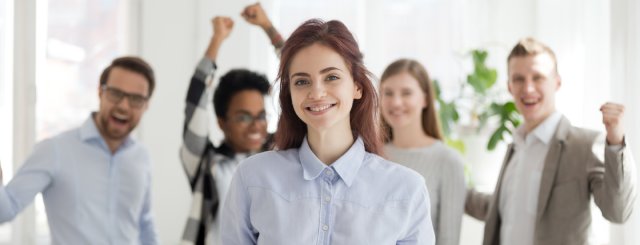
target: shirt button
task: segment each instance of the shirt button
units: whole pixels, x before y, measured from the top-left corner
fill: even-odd
[[[331,198],[330,196],[325,196],[325,200],[326,202],[330,202]]]
[[[327,225],[323,225],[322,229],[325,231],[327,231],[329,227]]]
[[[332,171],[327,169],[326,171],[325,169],[325,174],[329,176],[332,176],[333,174],[333,172]]]

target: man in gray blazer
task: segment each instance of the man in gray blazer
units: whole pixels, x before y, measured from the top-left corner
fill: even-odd
[[[482,194],[473,190],[468,191],[465,209],[466,213],[485,222],[484,244],[554,245],[587,244],[588,232],[591,222],[590,199],[593,197],[603,216],[611,222],[622,223],[628,219],[632,211],[636,194],[635,186],[636,172],[631,153],[625,142],[623,125],[624,105],[606,102],[600,109],[606,130],[606,135],[593,131],[575,127],[555,109],[555,95],[561,84],[561,79],[557,71],[557,63],[553,50],[530,37],[520,41],[513,49],[508,58],[509,81],[508,87],[519,112],[524,116],[524,123],[514,133],[514,143],[510,144],[493,195]]]

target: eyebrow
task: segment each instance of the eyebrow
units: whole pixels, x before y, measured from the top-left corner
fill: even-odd
[[[341,69],[334,67],[329,67],[322,69],[320,72],[321,74],[331,72],[329,71],[337,70],[342,71]],[[298,72],[300,73],[295,73],[290,76],[291,77],[300,76],[309,77],[311,76],[307,73],[303,72]]]
[[[235,114],[245,114],[252,115],[254,114],[250,112],[245,110],[238,110],[233,113]],[[262,111],[258,112],[258,116],[260,114],[266,113],[266,111],[264,110],[260,110]]]
[[[149,97],[138,93],[130,93],[116,87],[107,85],[103,85],[108,89],[110,89],[115,90],[126,95],[133,96],[138,96],[149,99],[147,98]]]

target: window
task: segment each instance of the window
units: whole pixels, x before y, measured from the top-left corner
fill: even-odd
[[[38,1],[38,4],[47,4],[45,19],[37,22],[44,23],[45,27],[39,27],[45,37],[44,42],[37,45],[46,47],[44,57],[37,57],[41,65],[36,67],[36,141],[40,141],[82,124],[88,117],[91,111],[98,110],[98,97],[99,77],[102,71],[115,57],[120,56],[128,52],[128,27],[133,26],[128,20],[127,1],[112,0],[92,1],[56,0],[50,0],[46,2]],[[50,244],[49,231],[44,207],[40,194],[35,201],[36,209],[36,231],[38,244]]]
[[[37,141],[50,137],[80,124],[88,117],[90,112],[98,108],[98,82],[102,69],[108,65],[112,59],[126,52],[126,27],[122,20],[126,20],[125,1],[112,0],[96,1],[50,0],[48,4],[45,45],[46,51],[42,68],[38,66],[37,89],[36,122]]]
[[[13,15],[12,0],[0,0],[0,53],[2,54],[0,57],[0,118],[3,118],[0,121],[0,164],[2,168],[3,178],[3,182],[6,183],[12,178],[13,168],[13,144],[12,140],[13,130],[13,99],[12,92],[13,88],[12,83],[12,45],[13,38],[12,31],[12,23]],[[10,242],[12,229],[10,224],[0,225],[0,244],[9,244]]]

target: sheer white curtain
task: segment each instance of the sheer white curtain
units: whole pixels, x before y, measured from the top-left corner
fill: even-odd
[[[626,132],[630,147],[636,159],[639,159],[640,153],[640,146],[639,142],[640,134],[640,129],[636,126],[640,116],[640,100],[637,93],[640,91],[640,71],[636,68],[640,67],[640,17],[636,14],[640,12],[640,2],[633,0],[613,0],[611,3],[611,33],[610,38],[612,47],[610,68],[611,70],[611,96],[626,105],[625,126]],[[612,240],[612,244],[620,244],[628,245],[637,244],[640,240],[640,234],[637,233],[640,229],[640,202],[636,199],[636,206],[629,221],[624,225],[613,225],[611,233]],[[636,165],[639,177],[640,175],[640,168]]]

